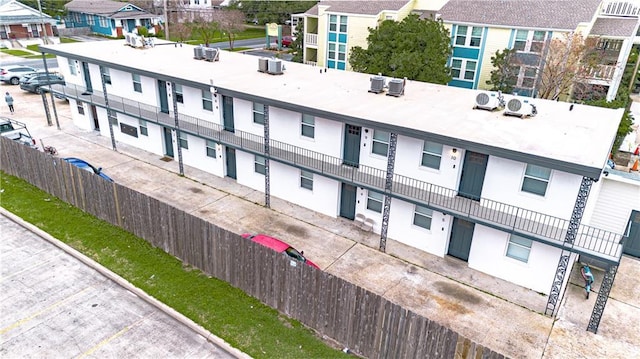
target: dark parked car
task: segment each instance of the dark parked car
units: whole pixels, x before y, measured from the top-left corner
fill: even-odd
[[[19,82],[21,89],[27,91],[34,93],[41,93],[41,87],[45,87],[50,84],[53,85],[58,84],[65,85],[66,83],[63,77],[59,75],[51,73],[36,73],[22,77]]]
[[[303,252],[299,252],[288,244],[278,239],[262,234],[250,234],[246,233],[241,235],[244,238],[250,239],[255,242],[272,249],[280,253],[284,253],[290,257],[296,260],[306,264],[312,267],[320,269],[316,264],[307,259],[303,256]]]
[[[0,81],[14,85],[18,85],[20,79],[23,75],[37,71],[38,70],[30,66],[16,65],[7,65],[0,68]]]
[[[83,160],[76,158],[71,157],[65,158],[63,160],[81,169],[88,171],[97,175],[110,182],[115,182],[110,177],[103,173],[101,167],[96,167]]]

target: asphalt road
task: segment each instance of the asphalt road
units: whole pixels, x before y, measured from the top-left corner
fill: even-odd
[[[29,230],[0,214],[1,239],[0,245],[0,358],[69,358],[73,357],[150,358],[236,358],[183,324]]]

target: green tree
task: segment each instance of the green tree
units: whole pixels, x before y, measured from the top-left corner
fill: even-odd
[[[293,52],[292,62],[303,63],[303,59],[304,37],[304,30],[303,21],[299,21],[296,27],[296,32],[297,36],[290,46],[292,54]]]
[[[219,30],[219,25],[217,22],[205,20],[204,18],[200,17],[196,17],[191,24],[192,34],[198,36],[201,41],[207,46],[212,43],[215,37],[215,33]]]
[[[72,0],[40,0],[40,3],[43,13],[55,18],[58,16],[63,17],[65,16],[67,12],[64,5]],[[20,0],[20,2],[38,11],[38,0]]]
[[[285,21],[290,19],[291,14],[297,13],[301,13],[306,11],[315,5],[318,1],[274,1],[252,0],[233,0],[228,7],[238,9],[244,13],[247,21],[257,20],[259,24],[274,23],[283,24]]]
[[[511,49],[504,49],[503,51],[497,50],[494,56],[491,57],[491,62],[494,68],[490,74],[490,80],[486,80],[486,84],[493,86],[489,89],[492,91],[501,91],[504,93],[512,93],[517,82],[518,68],[514,67],[515,59],[515,50]]]
[[[446,63],[451,54],[450,35],[441,20],[420,19],[418,15],[413,14],[408,16],[401,22],[397,22],[390,20],[383,21],[377,29],[369,29],[369,35],[367,39],[368,47],[364,49],[357,46],[351,49],[349,62],[355,71],[373,74],[379,73],[388,76],[441,84],[447,84],[451,79],[450,70]]]

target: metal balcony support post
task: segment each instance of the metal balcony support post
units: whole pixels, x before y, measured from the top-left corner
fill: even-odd
[[[557,306],[560,301],[561,293],[565,275],[569,264],[570,252],[566,247],[572,246],[578,233],[579,228],[591,187],[594,181],[592,178],[583,177],[580,186],[572,214],[567,230],[564,241],[563,248],[557,267],[555,276],[549,296],[545,311],[545,315],[554,316],[556,312]]]
[[[598,327],[604,311],[607,300],[608,300],[609,294],[612,288],[617,271],[618,265],[610,265],[605,272],[603,278],[589,322],[587,330],[595,334],[597,334]]]
[[[117,124],[117,118],[115,112],[110,109],[109,101],[108,96],[104,74],[104,67],[99,65],[99,69],[101,76],[102,89],[104,97],[105,105],[107,112],[109,129],[112,147],[113,151],[117,150],[116,147],[115,134],[114,136],[113,124]]]
[[[270,208],[270,165],[269,161],[270,155],[270,147],[269,124],[269,105],[263,105],[264,121],[264,142],[265,176],[265,207]]]
[[[387,169],[384,188],[384,204],[381,230],[380,245],[379,251],[386,252],[386,243],[390,212],[391,198],[390,194],[392,190],[393,182],[395,158],[396,154],[397,137],[397,133],[391,133],[390,137],[388,155]]]
[[[48,126],[52,126],[50,111],[48,104],[48,102],[46,98],[46,94],[43,92],[40,93],[40,94],[42,98],[44,108]]]
[[[54,98],[53,93],[51,90],[50,78],[47,78],[47,82],[51,99],[54,116],[56,122],[57,128],[59,131],[61,129],[60,126],[56,107]],[[47,62],[46,60],[46,56],[44,52],[41,52],[42,55],[44,67],[46,73],[49,73]],[[51,126],[50,116],[47,117],[48,123],[48,125]],[[46,34],[46,29],[45,31],[45,36]]]
[[[173,106],[173,110],[175,125],[176,133],[178,158],[179,170],[180,175],[184,175],[184,170],[182,154],[182,148],[180,144],[180,129],[178,112],[176,91],[175,90],[176,86],[174,82],[170,82],[171,89],[171,93]],[[157,112],[156,115],[157,117]]]

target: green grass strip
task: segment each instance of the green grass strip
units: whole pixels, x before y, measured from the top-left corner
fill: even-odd
[[[2,52],[10,55],[22,57],[33,55],[33,53],[26,51],[22,50],[10,49],[0,49]]]
[[[20,179],[0,171],[0,205],[95,260],[154,297],[168,305],[244,352],[256,358],[339,358],[348,356],[340,351],[332,348],[320,340],[315,333],[298,322],[283,315],[223,281],[209,277],[197,269],[183,265],[179,260],[134,235],[84,212],[37,188]]]

